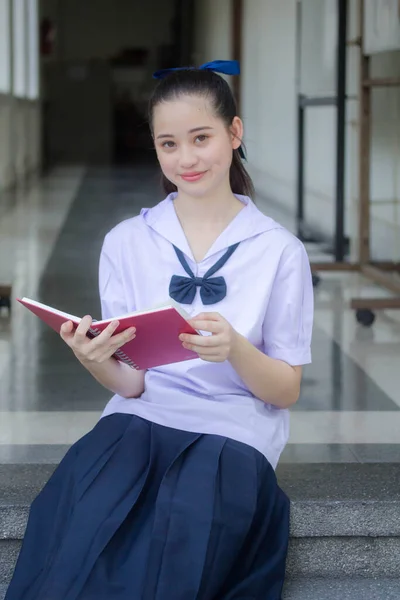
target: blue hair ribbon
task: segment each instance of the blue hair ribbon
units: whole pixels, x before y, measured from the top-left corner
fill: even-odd
[[[158,79],[162,79],[170,74],[175,71],[184,70],[208,70],[228,75],[240,75],[240,68],[239,61],[235,60],[216,60],[214,61],[205,63],[197,68],[195,67],[182,67],[170,68],[159,70],[153,73],[153,78]]]

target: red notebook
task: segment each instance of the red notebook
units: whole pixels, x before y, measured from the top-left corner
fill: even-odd
[[[114,334],[121,332],[131,326],[136,327],[136,337],[121,347],[113,356],[119,360],[136,369],[140,370],[183,361],[198,358],[197,354],[184,348],[179,338],[180,333],[200,334],[187,321],[190,317],[180,306],[172,302],[157,308],[127,314],[110,319],[94,321],[88,333],[89,337],[95,337],[104,330],[111,321],[118,320],[119,325]],[[67,321],[71,321],[77,326],[82,319],[25,297],[17,300],[59,333],[62,324]]]

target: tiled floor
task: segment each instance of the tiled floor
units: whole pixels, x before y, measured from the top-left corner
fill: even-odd
[[[312,365],[306,367],[301,398],[293,410],[290,442],[282,457],[282,462],[400,462],[400,393],[399,389],[400,317],[395,312],[379,314],[373,328],[365,329],[358,325],[347,303],[352,294],[385,294],[355,274],[324,274],[317,291]],[[153,167],[144,165],[130,171],[106,169],[84,172],[81,168],[58,169],[49,177],[18,197],[16,207],[2,212],[0,224],[0,283],[13,278],[13,296],[29,296],[72,313],[99,315],[100,311],[97,293],[97,266],[101,243],[106,231],[119,221],[138,212],[142,206],[151,206],[163,197],[158,185],[159,177]],[[68,447],[95,423],[110,394],[98,385],[78,363],[56,334],[14,301],[11,320],[5,314],[0,320],[0,463],[57,463]],[[294,223],[275,209],[270,214],[291,229]],[[269,212],[266,200],[259,199],[258,204],[262,211]],[[310,255],[314,257],[315,248],[310,248]]]

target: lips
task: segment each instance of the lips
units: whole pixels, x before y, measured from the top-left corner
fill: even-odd
[[[185,181],[192,182],[197,181],[202,178],[205,174],[207,172],[188,172],[190,173],[185,173],[180,175],[181,178]]]

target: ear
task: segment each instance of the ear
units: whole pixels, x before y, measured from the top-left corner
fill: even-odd
[[[230,131],[232,138],[232,147],[234,150],[239,148],[242,142],[243,134],[244,129],[242,120],[237,116],[235,116],[230,127]]]

